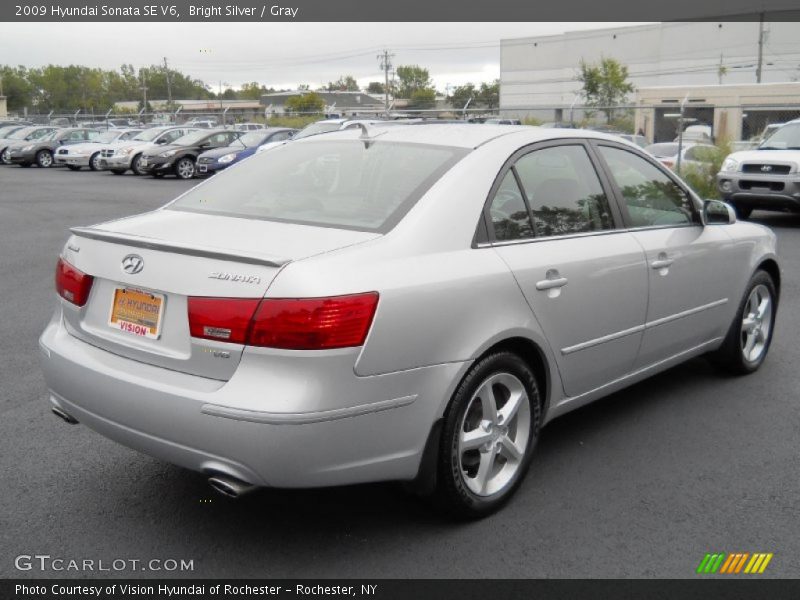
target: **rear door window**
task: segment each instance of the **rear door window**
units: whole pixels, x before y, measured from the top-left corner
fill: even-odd
[[[584,233],[612,229],[614,225],[607,198],[584,145],[573,144],[548,147],[526,154],[514,164],[532,212],[535,236],[540,237]]]

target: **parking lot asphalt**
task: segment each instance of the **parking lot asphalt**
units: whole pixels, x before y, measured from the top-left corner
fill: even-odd
[[[108,576],[457,578],[598,577],[691,577],[706,552],[771,552],[775,555],[763,577],[796,577],[800,572],[800,304],[800,216],[754,212],[755,219],[777,231],[784,281],[775,337],[769,357],[759,373],[741,379],[721,376],[699,358],[554,421],[544,429],[532,467],[518,494],[504,510],[488,519],[468,524],[451,523],[391,483],[319,490],[262,490],[234,502],[214,495],[201,476],[126,449],[81,426],[69,426],[51,415],[38,362],[37,339],[54,307],[53,270],[70,226],[91,224],[156,208],[194,183],[98,173],[0,167],[0,382],[0,577]],[[15,556],[41,554],[68,560],[160,559],[193,560],[193,572],[123,570],[100,572],[16,570]]]

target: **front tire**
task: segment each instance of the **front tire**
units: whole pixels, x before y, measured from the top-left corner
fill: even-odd
[[[48,150],[40,150],[36,155],[36,164],[41,168],[50,168],[53,163],[53,157],[52,153]]]
[[[100,152],[96,152],[90,157],[89,162],[89,167],[91,171],[100,171],[100,158],[101,160]]]
[[[177,178],[184,180],[191,179],[195,173],[195,161],[190,157],[184,157],[175,162],[174,168],[174,172]]]
[[[541,403],[538,385],[533,370],[517,355],[506,350],[487,355],[473,366],[459,385],[445,413],[438,462],[436,495],[440,505],[449,513],[459,518],[472,519],[484,517],[499,509],[515,492],[527,471],[539,433],[541,418]]]
[[[725,371],[737,375],[744,375],[756,372],[766,358],[772,338],[777,308],[778,297],[772,277],[764,271],[758,270],[749,282],[733,322],[730,327],[722,346],[710,355],[712,362]]]
[[[142,159],[142,154],[138,154],[134,156],[131,162],[131,169],[135,175],[142,176],[146,174],[146,172],[140,163]]]

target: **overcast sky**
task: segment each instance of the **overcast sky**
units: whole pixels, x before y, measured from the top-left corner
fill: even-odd
[[[573,30],[630,25],[634,23],[211,23],[0,23],[0,64],[33,66],[77,64],[94,67],[117,68],[125,62],[140,67],[162,62],[166,55],[171,66],[204,81],[216,90],[221,80],[233,87],[252,81],[278,88],[294,88],[299,84],[322,85],[344,74],[353,74],[363,86],[374,80],[384,81],[376,55],[385,48],[394,54],[393,65],[418,64],[429,69],[437,87],[492,80],[499,76],[499,41],[503,38],[555,34]]]

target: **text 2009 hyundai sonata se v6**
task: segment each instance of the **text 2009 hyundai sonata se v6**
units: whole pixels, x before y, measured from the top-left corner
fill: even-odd
[[[292,142],[248,159],[154,212],[73,230],[57,265],[58,307],[40,340],[44,370],[55,413],[69,421],[78,421],[120,443],[205,474],[216,489],[233,497],[255,487],[314,487],[384,480],[406,481],[444,501],[454,515],[481,516],[500,506],[521,483],[543,424],[564,413],[685,360],[706,353],[727,370],[742,374],[755,371],[765,359],[773,330],[780,284],[774,234],[759,225],[737,222],[727,204],[700,201],[677,177],[630,144],[595,132],[490,125],[424,124],[399,127],[366,126]]]

